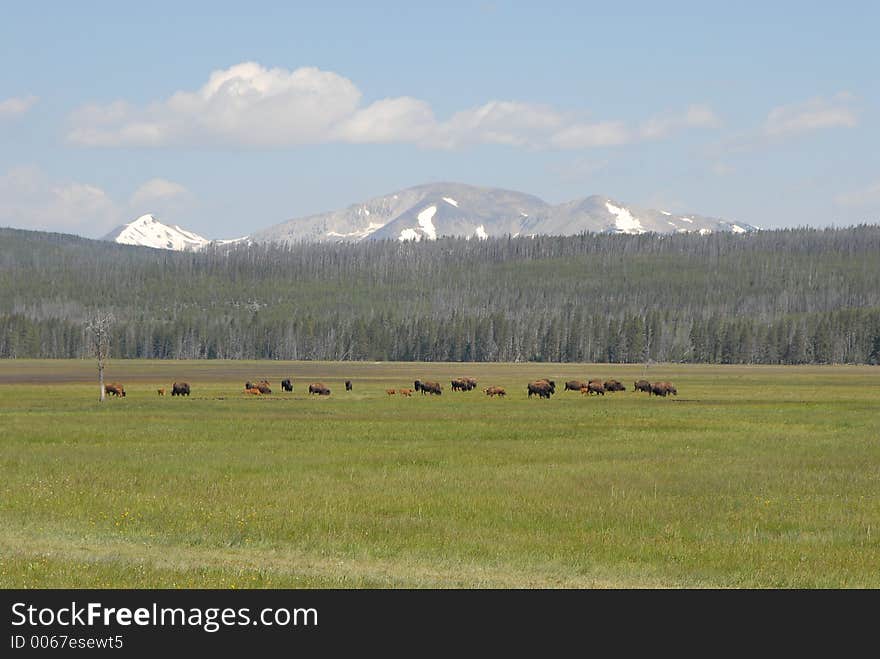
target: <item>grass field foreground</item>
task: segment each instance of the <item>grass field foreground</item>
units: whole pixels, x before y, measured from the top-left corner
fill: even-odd
[[[98,404],[92,361],[0,361],[0,587],[880,587],[880,369],[873,367],[765,367],[653,365],[647,379],[674,381],[680,395],[665,399],[632,392],[632,381],[646,374],[643,366],[563,364],[472,364],[112,361],[107,378],[124,383],[128,396]],[[620,378],[629,390],[596,398],[561,390],[564,379]],[[388,396],[385,389],[407,387],[418,377],[444,382],[442,397]],[[525,383],[537,377],[555,378],[561,391],[550,400],[527,400]],[[158,397],[155,389],[184,379],[193,386],[190,398]],[[245,379],[270,379],[274,394],[256,397],[242,393]],[[448,379],[464,374],[478,378],[480,391],[452,393]],[[333,390],[331,397],[309,397],[306,392],[311,381],[323,381]],[[506,399],[488,399],[480,389],[491,384],[507,388]],[[282,395],[278,381],[293,377],[295,392]],[[347,377],[355,383],[350,393],[341,384]]]

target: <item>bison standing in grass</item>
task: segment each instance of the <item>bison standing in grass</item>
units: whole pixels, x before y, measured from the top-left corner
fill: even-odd
[[[190,396],[190,384],[183,382],[179,383],[177,382],[173,382],[171,394],[173,396]]]
[[[487,396],[492,397],[498,396],[502,397],[506,396],[506,391],[504,388],[496,386],[492,386],[485,389],[484,390]]]
[[[577,380],[566,381],[564,388],[564,391],[572,390],[573,391],[579,391],[583,388],[587,386],[587,383]]]
[[[309,394],[314,394],[323,396],[327,396],[331,393],[330,389],[326,387],[323,383],[313,383],[309,385],[308,390]]]
[[[604,384],[599,381],[593,380],[588,383],[585,388],[581,389],[581,393],[591,395],[595,394],[605,396],[605,391]]]
[[[528,383],[527,387],[528,397],[531,398],[533,394],[543,398],[549,399],[554,392],[555,394],[555,383],[547,380],[539,380]]]
[[[437,382],[424,381],[420,381],[420,386],[422,394],[442,395],[442,386]]]
[[[650,394],[652,390],[652,386],[650,382],[646,380],[642,379],[634,382],[634,387],[633,391],[638,392],[646,392]]]
[[[651,384],[651,393],[658,396],[665,397],[668,395],[677,395],[677,390],[669,381],[664,381]]]
[[[346,379],[344,383],[345,387],[345,391],[352,391],[353,387],[352,381],[350,379]]]
[[[614,380],[609,380],[604,383],[604,389],[608,392],[625,391],[625,387],[620,381]]]
[[[113,383],[105,385],[105,393],[109,395],[113,395],[117,397],[125,397],[126,395],[125,391],[122,385],[118,383]]]
[[[293,392],[293,385],[291,379],[288,378],[281,381],[281,387],[283,391],[288,392]]]

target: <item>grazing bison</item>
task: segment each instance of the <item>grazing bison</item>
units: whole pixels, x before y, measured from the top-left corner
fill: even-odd
[[[464,377],[451,380],[451,384],[453,391],[470,391],[476,388],[477,384],[476,378],[468,377]]]
[[[611,392],[620,391],[625,391],[625,387],[620,381],[614,380],[609,380],[604,383],[604,387],[605,391]]]
[[[165,394],[165,388],[160,388],[158,389],[157,390],[157,394],[160,396],[164,396]]]
[[[261,394],[271,394],[272,392],[268,381],[264,380],[253,386],[260,390]]]
[[[605,390],[604,385],[602,382],[594,380],[589,382],[586,387],[586,392],[590,395],[595,394],[605,396]]]
[[[105,385],[105,393],[109,395],[113,395],[117,397],[125,397],[126,394],[122,385],[118,383],[113,383]]]
[[[313,383],[309,385],[308,390],[309,394],[315,394],[319,395],[324,396],[330,395],[331,391],[322,383]]]
[[[400,395],[407,397],[411,397],[414,390],[406,388],[404,389],[399,389],[398,391]]]
[[[386,394],[390,396],[396,394],[396,389],[386,389]]]
[[[175,382],[172,386],[171,396],[190,396],[190,384],[183,382],[181,383]]]
[[[348,391],[352,391],[353,387],[352,382],[351,380],[347,379],[344,384],[345,384],[345,390]]]
[[[652,389],[652,386],[650,382],[642,379],[634,382],[634,387],[633,391],[637,391],[646,392],[650,394]]]
[[[419,381],[420,385],[420,389],[423,395],[427,393],[433,395],[442,395],[442,387],[439,382]]]
[[[554,392],[555,394],[555,384],[552,384],[551,381],[545,380],[539,380],[528,383],[527,388],[528,396],[530,399],[532,395],[537,395],[540,397],[549,399]]]
[[[566,381],[564,388],[564,391],[572,390],[573,391],[579,391],[583,388],[587,386],[587,383],[577,380]]]
[[[283,391],[288,392],[293,392],[293,385],[291,379],[288,378],[281,381],[281,386]]]
[[[484,390],[487,396],[492,397],[498,396],[502,397],[506,396],[506,391],[504,388],[496,386],[492,386],[485,389]]]
[[[669,381],[664,381],[651,384],[651,394],[664,397],[670,394],[677,395],[677,390]]]

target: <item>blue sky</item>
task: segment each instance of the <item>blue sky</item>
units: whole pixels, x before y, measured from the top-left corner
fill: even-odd
[[[877,78],[879,9],[875,3],[619,3],[505,2],[499,1],[431,3],[194,3],[32,2],[4,6],[0,38],[0,226],[58,230],[94,237],[147,211],[212,238],[236,237],[290,218],[336,208],[416,184],[444,180],[521,190],[555,203],[593,194],[606,194],[625,203],[718,216],[766,227],[843,225],[880,220],[880,85]]]

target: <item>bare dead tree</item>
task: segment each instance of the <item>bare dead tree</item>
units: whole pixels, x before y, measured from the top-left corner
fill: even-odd
[[[91,340],[91,347],[97,359],[99,385],[100,387],[100,396],[99,400],[103,402],[106,395],[106,391],[104,381],[104,374],[105,362],[109,355],[110,343],[110,332],[114,319],[112,313],[105,313],[98,311],[91,315],[87,320],[85,324]]]

